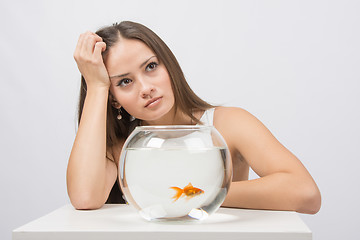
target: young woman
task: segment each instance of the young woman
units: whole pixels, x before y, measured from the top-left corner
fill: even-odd
[[[222,206],[228,207],[281,210],[292,210],[297,212],[314,214],[320,209],[321,201],[320,193],[314,180],[298,159],[282,145],[275,138],[261,122],[245,110],[233,107],[215,107],[200,99],[190,88],[175,57],[163,41],[151,30],[140,24],[126,21],[101,29],[95,33],[87,32],[80,35],[74,56],[82,76],[79,110],[79,126],[68,163],[67,176],[68,193],[73,206],[78,209],[99,209],[105,202],[123,202],[117,181],[118,161],[123,143],[136,125],[186,125],[205,124],[212,124],[223,136],[229,148],[233,165],[233,181],[227,196]],[[261,178],[252,180],[247,180],[250,166]]]

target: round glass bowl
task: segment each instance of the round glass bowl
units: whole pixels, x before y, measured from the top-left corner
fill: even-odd
[[[178,221],[203,220],[216,211],[223,202],[228,191],[232,177],[232,166],[227,145],[218,131],[212,126],[172,125],[174,126],[146,126],[136,127],[124,144],[120,158],[119,175],[119,181],[127,202],[136,208],[142,217],[148,220],[174,220]]]

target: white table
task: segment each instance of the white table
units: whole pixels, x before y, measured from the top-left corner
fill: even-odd
[[[71,205],[67,205],[29,223],[18,228],[13,231],[13,240],[40,240],[45,239],[50,240],[65,239],[69,240],[78,239],[83,239],[90,240],[97,239],[106,240],[111,239],[122,240],[157,239],[180,240],[203,239],[209,240],[218,239],[224,240],[247,239],[312,239],[312,233],[296,212],[278,211],[248,210],[242,209],[221,208],[215,213],[203,221],[194,223],[154,222],[144,221],[132,206],[120,204],[117,205],[105,205],[100,209],[96,210],[84,211],[75,210]]]

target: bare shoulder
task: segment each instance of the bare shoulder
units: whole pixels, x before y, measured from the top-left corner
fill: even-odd
[[[240,127],[242,126],[246,127],[246,125],[251,123],[255,124],[259,124],[259,120],[250,113],[244,109],[237,107],[217,107],[215,108],[214,119],[214,123],[215,127],[225,128],[229,128]]]
[[[215,110],[216,115],[222,117],[220,116],[225,116],[227,117],[236,114],[236,115],[243,114],[250,114],[245,109],[238,107],[232,107],[218,106],[220,107],[216,107]]]
[[[249,142],[250,137],[255,138],[263,137],[267,135],[271,135],[267,128],[253,115],[244,109],[237,107],[216,107],[214,115],[214,126],[223,136],[230,144],[235,142],[242,143]]]

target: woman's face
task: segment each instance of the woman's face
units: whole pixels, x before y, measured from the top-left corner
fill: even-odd
[[[120,38],[120,41],[109,50],[105,63],[111,82],[110,91],[115,99],[128,113],[137,118],[145,121],[150,124],[161,124],[162,121],[170,120],[170,114],[173,110],[175,100],[171,85],[169,74],[164,64],[159,62],[159,60],[152,50],[145,44],[141,41],[137,40]],[[120,106],[114,106],[118,108]]]

